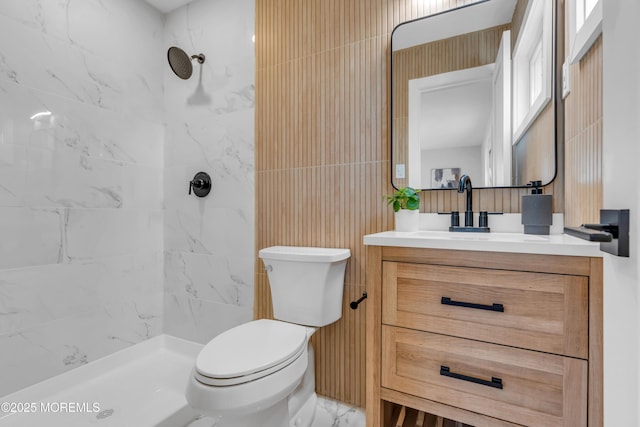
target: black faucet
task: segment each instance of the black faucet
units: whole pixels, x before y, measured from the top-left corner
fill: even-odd
[[[472,189],[472,185],[471,180],[469,176],[465,174],[460,178],[458,190],[459,193],[463,193],[466,189],[466,200],[465,223],[465,227],[473,227]]]

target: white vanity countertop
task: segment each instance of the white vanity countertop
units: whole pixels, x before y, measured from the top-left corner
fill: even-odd
[[[404,232],[388,231],[364,236],[365,245],[462,250],[518,253],[575,256],[601,257],[602,253],[599,249],[599,243],[587,241],[564,234],[553,234],[544,236],[519,233],[504,233],[500,232],[478,233],[421,230],[414,232]]]

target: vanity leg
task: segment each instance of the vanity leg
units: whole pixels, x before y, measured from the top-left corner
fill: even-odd
[[[366,285],[368,296],[365,304],[366,310],[366,400],[366,427],[377,427],[388,426],[387,422],[392,413],[393,405],[380,399],[380,392],[381,380],[380,376],[381,356],[381,336],[382,326],[381,311],[382,307],[381,300],[382,264],[381,260],[382,254],[382,247],[368,246],[366,250]]]

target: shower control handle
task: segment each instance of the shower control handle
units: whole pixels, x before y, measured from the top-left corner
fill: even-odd
[[[194,188],[199,189],[204,188],[205,184],[205,181],[201,179],[197,179],[190,182],[190,186]]]
[[[212,188],[210,175],[205,172],[198,172],[194,177],[189,183],[189,194],[193,192],[196,196],[200,197],[204,197],[209,194]]]

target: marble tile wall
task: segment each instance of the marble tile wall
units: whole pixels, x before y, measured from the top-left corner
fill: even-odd
[[[163,186],[164,149],[163,96],[163,72],[165,65],[162,15],[142,1],[122,0],[99,1],[4,0],[0,2],[0,350],[0,396],[9,393],[158,334],[162,331],[164,239]]]
[[[207,60],[201,65],[194,61],[194,71],[190,80],[180,80],[167,65],[164,69],[165,147],[165,201],[165,332],[186,339],[204,343],[226,329],[251,320],[253,315],[254,221],[254,42],[254,0],[198,0],[172,12],[166,16],[164,31],[165,47],[178,46],[191,55],[203,53]],[[212,176],[213,190],[203,199],[188,195],[188,183],[198,171],[205,171]]]

